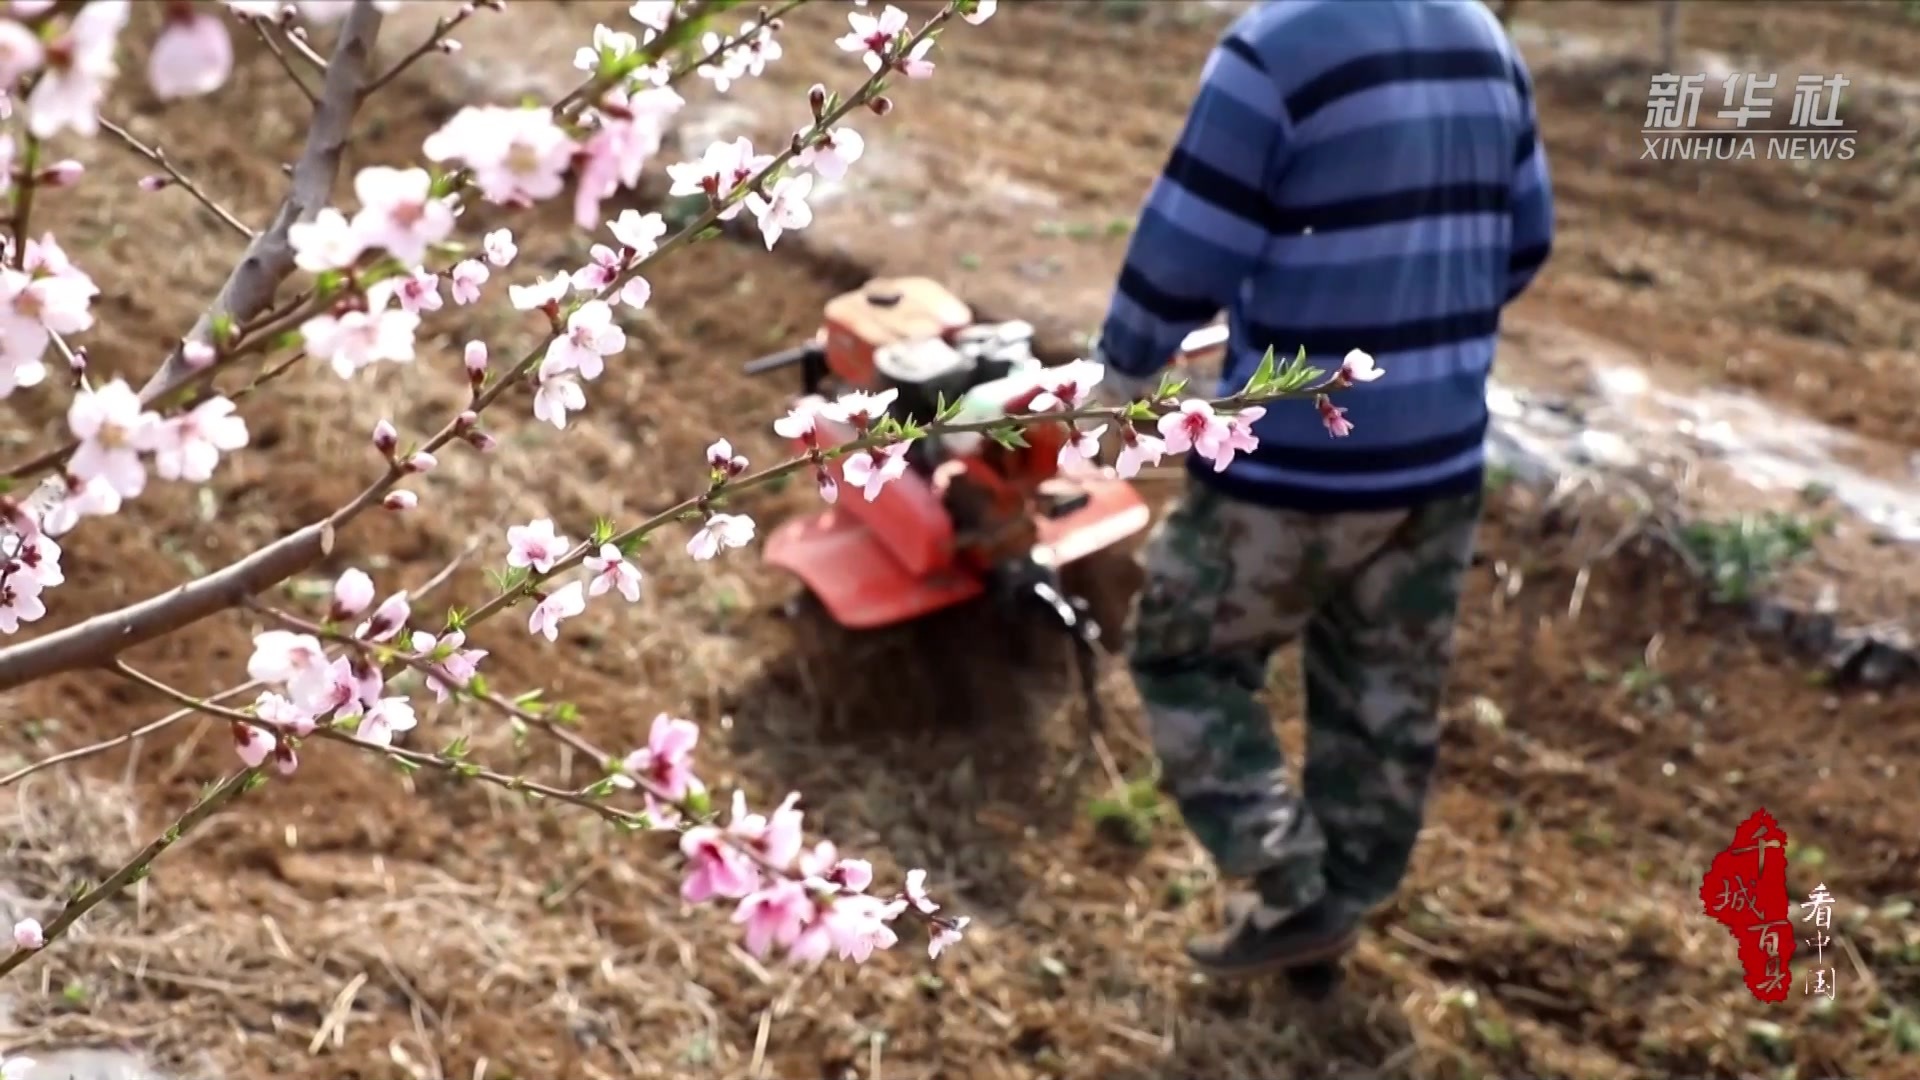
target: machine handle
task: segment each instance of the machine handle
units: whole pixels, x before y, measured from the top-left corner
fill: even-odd
[[[747,362],[743,367],[743,373],[749,376],[756,376],[780,369],[807,362],[811,358],[816,358],[823,355],[822,346],[817,342],[810,342],[791,347]]]

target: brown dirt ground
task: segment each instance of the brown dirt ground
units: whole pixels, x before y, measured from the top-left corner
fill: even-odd
[[[1188,975],[1178,942],[1218,913],[1205,860],[1167,820],[1136,850],[1099,835],[1084,807],[1110,787],[1046,650],[1017,644],[957,657],[943,640],[990,637],[969,613],[899,637],[854,640],[780,618],[790,587],[745,556],[698,568],[663,544],[643,603],[572,623],[563,648],[532,642],[505,620],[485,634],[494,683],[575,700],[596,743],[623,747],[663,708],[703,723],[708,779],[771,800],[793,787],[841,845],[921,866],[977,925],[972,944],[931,966],[913,939],[868,966],[799,979],[745,960],[718,911],[680,911],[665,845],[319,747],[298,773],[216,818],[77,940],[36,960],[16,985],[10,1049],[74,1041],[123,1043],[178,1067],[297,1078],[420,1076],[1130,1077],[1370,1074],[1391,1077],[1908,1076],[1919,1048],[1920,936],[1892,901],[1913,893],[1920,843],[1904,790],[1920,760],[1912,694],[1835,694],[1698,604],[1668,557],[1632,548],[1592,561],[1611,533],[1604,518],[1542,518],[1525,492],[1498,492],[1465,611],[1444,775],[1413,876],[1359,953],[1350,994],[1314,1010],[1269,987],[1217,988]],[[1054,326],[1087,326],[1122,242],[1106,226],[1129,213],[1164,146],[1218,18],[1186,5],[1033,5],[953,35],[932,88],[905,88],[887,131],[916,150],[1030,187],[1058,204],[909,231],[820,228],[792,255],[714,243],[657,274],[654,309],[564,444],[516,408],[493,458],[449,454],[415,515],[360,524],[307,589],[349,564],[368,565],[385,587],[415,586],[507,523],[548,512],[574,527],[666,502],[717,432],[764,460],[782,387],[732,380],[722,367],[808,332],[821,301],[872,267],[949,273],[987,308],[1044,291]],[[1888,364],[1875,385],[1846,377],[1839,361],[1899,350],[1917,309],[1908,267],[1914,187],[1823,180],[1818,194],[1777,173],[1635,171],[1620,116],[1582,87],[1545,77],[1542,97],[1563,200],[1564,253],[1516,317],[1600,329],[1664,366],[1791,394],[1790,371],[1826,380],[1825,417],[1911,447],[1912,368]],[[121,523],[75,535],[54,625],[152,592],[332,507],[369,475],[364,439],[384,393],[404,384],[403,429],[422,430],[459,398],[458,341],[481,334],[504,350],[527,334],[501,316],[491,323],[440,322],[448,348],[379,383],[291,378],[249,411],[260,449],[225,466],[210,500],[158,486]],[[33,895],[96,877],[230,765],[220,729],[189,722],[76,770],[35,774],[10,799],[6,873]],[[124,225],[137,164],[105,142],[85,149],[89,181],[44,209],[106,291],[94,363],[140,371],[225,271],[234,245],[209,239],[183,198],[145,203],[137,230]],[[1741,989],[1727,939],[1697,912],[1697,874],[1743,816],[1762,803],[1795,835],[1794,889],[1823,881],[1841,900],[1838,1001],[1761,1007]],[[256,105],[244,132],[208,103],[172,109],[168,150],[248,218],[262,218],[280,182],[252,148],[293,146],[303,110],[270,63],[251,54],[221,101]],[[1686,41],[1898,71],[1920,36],[1885,14],[1727,4],[1690,9]],[[164,711],[156,701],[97,675],[32,686],[9,702],[8,748],[28,759],[125,731]],[[1764,327],[1746,266],[1795,284],[1830,274],[1857,338],[1853,354]],[[229,616],[129,657],[155,675],[204,693],[236,680],[249,628]],[[407,161],[443,111],[448,79],[423,72],[391,95],[358,146],[361,161]],[[520,749],[487,716],[424,713],[422,745],[471,732],[476,752],[506,767],[557,776],[575,764],[539,741]],[[581,251],[557,212],[522,233],[522,268],[573,265]],[[837,17],[798,20],[775,86],[804,87],[827,56],[816,36]],[[1133,776],[1144,766],[1131,691],[1109,672],[1116,767]],[[1553,5],[1554,25],[1637,33],[1622,5]],[[1658,289],[1608,288],[1603,254],[1627,249],[1663,275]],[[471,602],[497,541],[464,563],[436,600]],[[577,4],[565,24],[613,21],[620,5]],[[806,501],[790,492],[754,507],[767,522]],[[1294,715],[1292,678],[1274,684],[1276,715]],[[31,422],[57,415],[44,392],[26,397]],[[117,115],[154,113],[126,89]]]

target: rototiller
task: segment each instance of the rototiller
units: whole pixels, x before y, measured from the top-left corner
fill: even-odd
[[[868,501],[858,489],[843,484],[835,505],[778,526],[766,539],[765,558],[796,576],[838,624],[855,630],[899,624],[986,595],[1014,610],[1055,622],[1090,652],[1101,635],[1085,599],[1065,593],[1059,570],[1141,532],[1151,512],[1130,482],[1107,475],[1061,475],[1058,456],[1069,436],[1061,423],[1027,427],[1020,446],[1008,446],[978,433],[954,433],[918,440],[908,452],[908,471]],[[969,306],[932,279],[877,279],[827,302],[822,329],[807,343],[747,363],[751,376],[797,366],[802,394],[832,397],[849,391],[898,392],[889,410],[897,419],[930,423],[942,401],[958,404],[955,422],[979,422],[1026,410],[1042,387],[1035,377],[1045,367],[1032,353],[1034,329],[1028,322],[977,323]],[[1225,344],[1225,327],[1198,330],[1182,344],[1181,358],[1195,356]],[[822,446],[838,445],[854,433],[821,419],[815,435]]]
[[[1150,522],[1150,509],[1129,481],[1101,473],[1061,475],[1057,458],[1069,435],[1058,423],[1026,427],[1021,445],[1008,446],[978,433],[954,433],[917,440],[908,453],[909,469],[870,500],[843,481],[835,504],[778,526],[766,537],[765,559],[795,575],[837,623],[851,629],[873,629],[906,622],[989,595],[1016,616],[1037,616],[1072,635],[1090,722],[1103,723],[1094,681],[1101,632],[1085,598],[1066,593],[1058,571],[1139,533]],[[1034,328],[1023,321],[979,324],[966,304],[930,278],[877,279],[827,302],[822,327],[810,342],[746,363],[750,376],[798,366],[801,394],[834,397],[847,391],[898,392],[888,411],[898,419],[930,423],[943,402],[958,404],[953,420],[972,424],[1027,410],[1044,385],[1035,377],[1045,367],[1032,353]],[[1341,982],[1341,964],[1330,962],[1287,974],[1295,990],[1318,1000]],[[1216,324],[1188,335],[1172,362],[1197,358],[1226,344],[1227,329]],[[816,441],[825,448],[852,438],[853,430],[816,418]]]

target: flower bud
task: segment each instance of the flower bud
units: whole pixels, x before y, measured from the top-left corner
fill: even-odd
[[[822,84],[816,83],[809,90],[809,102],[812,113],[816,121],[823,117],[828,93],[827,88]]]
[[[404,471],[416,474],[430,472],[437,464],[437,460],[432,454],[425,451],[420,451],[409,457],[402,465]]]
[[[379,642],[393,636],[405,623],[410,616],[410,598],[406,590],[394,594],[381,604],[366,623],[358,630],[358,636],[370,641]]]
[[[174,181],[168,176],[155,174],[141,177],[138,182],[140,189],[147,192],[158,192],[171,185]]]
[[[328,617],[330,621],[340,621],[356,615],[373,602],[376,587],[370,577],[363,571],[354,568],[346,571],[336,580]]]
[[[489,453],[496,449],[498,445],[497,439],[488,433],[477,429],[463,435],[464,439],[480,453]]]
[[[385,509],[396,512],[410,510],[417,506],[418,501],[417,497],[413,492],[406,490],[395,490],[387,494],[381,503]]]
[[[41,170],[37,177],[37,182],[45,186],[58,188],[70,186],[78,182],[86,170],[83,164],[74,159],[64,159]]]
[[[489,363],[489,353],[487,345],[481,341],[475,340],[467,343],[464,350],[464,365],[470,381],[477,383],[484,379]]]
[[[28,950],[35,950],[44,948],[46,941],[41,924],[36,920],[29,918],[18,921],[13,927],[12,936],[17,948]]]
[[[205,341],[189,340],[182,343],[182,357],[192,370],[203,370],[216,360],[216,352],[213,346]]]
[[[463,434],[473,429],[478,424],[478,417],[476,412],[470,409],[464,411],[457,416],[454,423],[455,431]]]
[[[393,425],[386,419],[382,419],[376,425],[372,434],[373,445],[384,456],[391,459],[397,448],[398,438],[397,432]]]
[[[892,111],[893,103],[889,98],[883,95],[878,95],[867,102],[867,106],[876,116],[886,116]]]
[[[72,349],[68,358],[69,369],[75,376],[84,375],[87,370],[88,362],[87,350],[85,345]]]
[[[461,43],[455,39],[448,38],[441,41],[437,47],[441,52],[450,55],[458,54],[462,48]]]
[[[704,818],[712,809],[711,796],[704,784],[697,778],[689,778],[689,789],[681,804],[695,818]]]
[[[707,451],[707,458],[710,469],[717,475],[729,478],[736,477],[745,471],[749,464],[746,457],[736,454],[728,439],[721,439],[710,445]]]

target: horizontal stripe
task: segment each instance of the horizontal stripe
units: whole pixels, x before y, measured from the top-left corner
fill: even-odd
[[[1292,503],[1400,505],[1446,485],[1471,485],[1484,464],[1485,383],[1493,364],[1502,306],[1529,286],[1552,252],[1554,207],[1545,150],[1538,140],[1531,75],[1484,5],[1456,0],[1298,0],[1259,5],[1239,18],[1210,56],[1185,123],[1142,209],[1099,334],[1102,359],[1121,374],[1147,378],[1165,365],[1185,334],[1226,312],[1231,333],[1221,392],[1238,390],[1269,346],[1286,358],[1304,347],[1313,365],[1331,371],[1352,348],[1370,352],[1386,374],[1374,383],[1338,392],[1356,430],[1338,441],[1327,435],[1308,401],[1274,402],[1254,428],[1262,448],[1206,481]]]
[[[1434,500],[1470,494],[1485,484],[1485,464],[1452,476],[1422,484],[1365,491],[1294,486],[1250,479],[1231,466],[1224,472],[1214,472],[1210,464],[1195,458],[1189,461],[1187,471],[1192,480],[1237,500],[1275,509],[1317,514],[1365,513],[1408,508]]]
[[[1386,119],[1395,122],[1423,123],[1439,120],[1475,120],[1492,122],[1509,129],[1514,110],[1514,93],[1510,80],[1503,78],[1467,81],[1407,81],[1381,85],[1335,102],[1296,132],[1296,145],[1320,147],[1365,134]],[[1376,179],[1391,180],[1390,174]]]
[[[1462,48],[1435,51],[1393,51],[1355,57],[1339,64],[1284,96],[1285,108],[1296,127],[1303,126],[1319,112],[1340,100],[1394,82],[1457,80],[1480,80],[1509,81],[1511,73],[1508,57],[1491,48]]]
[[[1277,466],[1307,471],[1326,471],[1335,476],[1350,476],[1359,471],[1395,472],[1422,468],[1462,452],[1481,438],[1488,420],[1484,375],[1465,374],[1414,385],[1388,386],[1391,376],[1375,383],[1334,392],[1332,399],[1345,413],[1354,430],[1337,440],[1329,436],[1312,400],[1301,398],[1269,402],[1264,407],[1267,413],[1252,425],[1259,447],[1250,457]]]
[[[1427,218],[1455,215],[1499,214],[1510,208],[1511,183],[1476,182],[1403,189],[1313,205],[1276,208],[1268,218],[1270,231],[1278,233],[1305,233],[1323,234],[1369,228]]]
[[[1274,326],[1250,322],[1249,335],[1253,343],[1266,342],[1282,352],[1292,353],[1303,346],[1309,355],[1340,356],[1355,348],[1371,353],[1377,361],[1381,356],[1466,342],[1496,335],[1499,323],[1499,311],[1495,309],[1459,313],[1392,324],[1361,327],[1295,326]]]
[[[1251,478],[1307,486],[1378,488],[1405,481],[1424,481],[1453,475],[1481,459],[1489,418],[1483,412],[1478,423],[1468,429],[1416,443],[1374,448],[1344,448],[1349,439],[1334,439],[1320,431],[1319,447],[1283,446],[1264,441],[1251,453],[1236,455],[1235,462],[1245,461],[1245,473]],[[1393,480],[1378,480],[1379,476],[1392,476]]]

